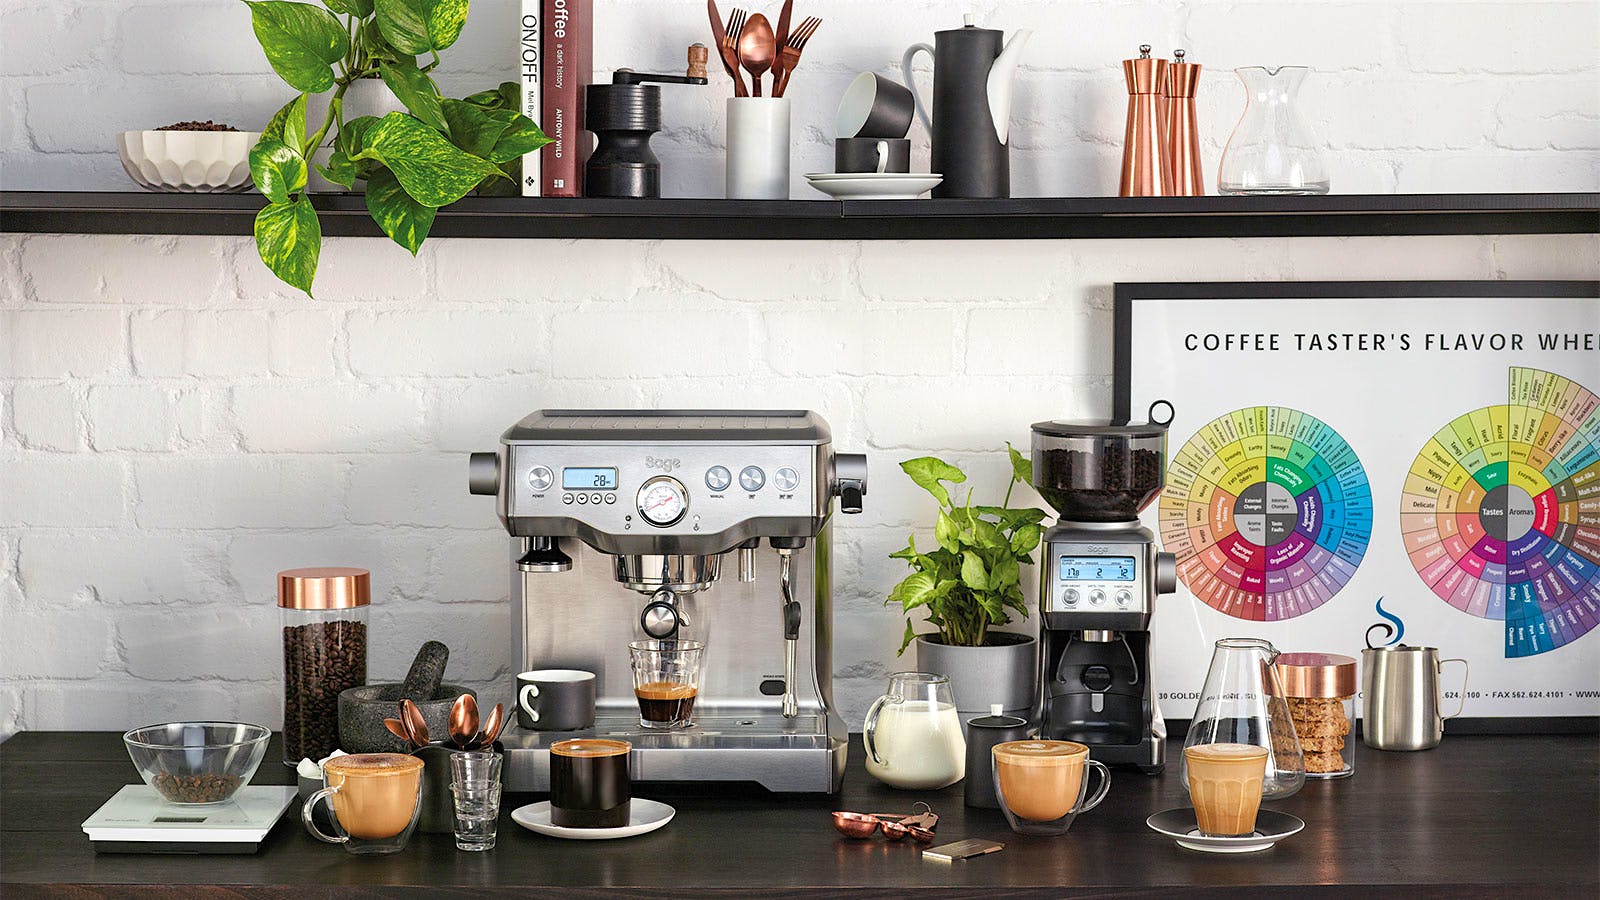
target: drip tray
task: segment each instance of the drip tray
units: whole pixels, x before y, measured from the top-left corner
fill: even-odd
[[[594,728],[566,732],[536,731],[508,728],[500,740],[505,752],[505,785],[510,791],[547,791],[549,787],[549,745],[559,741],[578,738],[601,738],[628,741],[633,747],[630,763],[634,782],[674,782],[693,781],[757,783],[775,792],[824,793],[836,792],[842,775],[847,744],[843,729],[830,735],[826,716],[808,713],[789,719],[768,711],[745,715],[731,712],[696,716],[694,725],[685,729],[662,730],[642,728],[636,715],[599,715]]]

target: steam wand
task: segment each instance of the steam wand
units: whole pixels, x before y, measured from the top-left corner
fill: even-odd
[[[795,718],[799,713],[795,686],[798,638],[801,618],[801,606],[793,597],[791,576],[792,550],[786,547],[779,547],[779,581],[783,602],[785,646],[785,664],[784,693],[782,699],[782,715],[786,718]]]

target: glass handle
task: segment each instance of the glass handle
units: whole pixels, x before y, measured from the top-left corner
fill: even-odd
[[[1080,804],[1074,812],[1079,813],[1091,810],[1101,803],[1109,792],[1110,780],[1109,768],[1098,760],[1086,760],[1086,767],[1097,771],[1100,776],[1100,783],[1093,796],[1086,801],[1080,800]],[[1087,770],[1084,775],[1087,784]]]
[[[892,699],[888,694],[876,699],[870,707],[865,719],[863,736],[864,744],[867,754],[872,760],[880,765],[886,765],[876,752],[874,737],[878,719],[882,706]]]
[[[302,820],[305,827],[314,837],[323,842],[337,844],[345,843],[349,840],[347,836],[330,836],[321,831],[314,821],[313,814],[316,803],[327,799],[330,817],[334,817],[330,798],[339,791],[339,787],[326,787],[319,790],[306,800],[302,807]],[[337,830],[338,824],[335,818],[335,825]]]
[[[1450,715],[1441,717],[1444,719],[1450,719],[1461,715],[1464,710],[1467,680],[1469,672],[1469,666],[1467,660],[1459,658],[1439,660],[1438,666],[1440,673],[1446,663],[1460,663],[1463,668],[1463,678],[1460,693],[1460,700],[1457,710]],[[1441,680],[1440,692],[1441,691],[1440,703],[1442,707],[1442,695],[1443,689]]]

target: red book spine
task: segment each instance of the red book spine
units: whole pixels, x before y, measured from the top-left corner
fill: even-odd
[[[583,122],[585,88],[591,80],[593,64],[593,0],[544,0],[543,44],[544,48],[542,80],[544,131],[553,141],[542,149],[544,197],[582,197],[582,172],[589,145]]]

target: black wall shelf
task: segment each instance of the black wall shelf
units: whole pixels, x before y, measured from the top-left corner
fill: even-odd
[[[469,198],[440,211],[431,232],[434,237],[829,240],[1052,239],[1600,233],[1600,193],[1522,193],[1518,194],[1426,194],[1156,198],[1111,197],[893,201],[662,199],[658,200]],[[164,194],[141,192],[32,192],[0,191],[0,233],[248,235],[263,200],[255,194]],[[315,196],[325,236],[380,236],[359,194]]]

